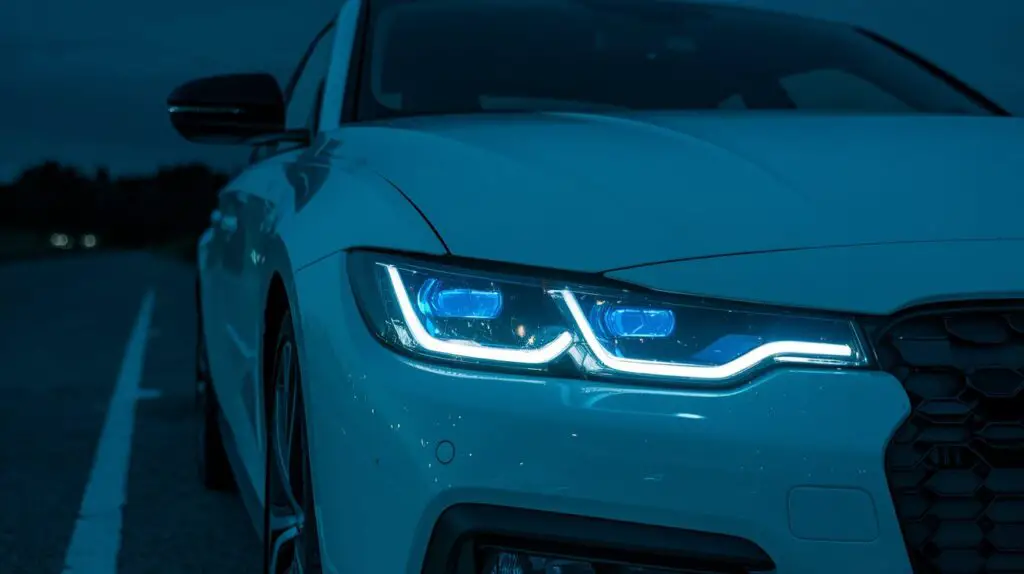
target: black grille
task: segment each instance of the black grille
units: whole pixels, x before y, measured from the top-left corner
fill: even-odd
[[[911,414],[894,436],[886,451],[886,474],[915,574],[963,574],[1024,573],[1024,301],[1017,307],[937,310],[904,316],[878,331],[874,338],[881,367],[896,376],[906,388],[912,407]]]

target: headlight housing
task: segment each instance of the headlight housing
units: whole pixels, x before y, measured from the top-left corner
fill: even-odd
[[[624,378],[698,387],[721,387],[740,383],[762,369],[782,364],[829,368],[862,367],[869,363],[859,331],[851,319],[656,293],[640,290],[547,277],[471,268],[363,251],[349,253],[349,273],[359,307],[372,331],[386,344],[420,359],[453,362],[476,368],[538,372],[559,376]]]

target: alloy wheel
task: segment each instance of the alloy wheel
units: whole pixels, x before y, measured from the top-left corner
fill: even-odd
[[[308,459],[301,389],[301,378],[293,341],[287,338],[279,342],[275,359],[273,394],[267,434],[267,506],[266,510],[267,554],[267,574],[320,574],[315,522],[308,519],[312,509]]]

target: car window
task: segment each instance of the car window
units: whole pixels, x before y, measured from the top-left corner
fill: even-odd
[[[286,128],[291,129],[308,128],[315,132],[315,123],[317,116],[323,81],[326,75],[330,61],[333,36],[333,28],[329,28],[317,36],[311,46],[311,51],[307,51],[308,57],[301,65],[296,77],[293,77],[288,96],[286,112]]]
[[[898,112],[987,115],[991,113],[973,94],[968,94],[946,78],[869,35],[851,27],[751,9],[658,0],[578,0],[559,2],[543,0],[376,0],[371,4],[366,39],[357,121],[407,115],[544,110],[641,110],[768,109],[772,110],[837,109],[871,113]]]

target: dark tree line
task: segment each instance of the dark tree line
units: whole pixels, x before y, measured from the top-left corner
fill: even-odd
[[[16,180],[6,185],[0,185],[0,227],[40,233],[96,234],[106,246],[143,247],[200,233],[207,225],[210,212],[215,208],[217,192],[228,182],[228,176],[202,164],[188,164],[162,168],[155,173],[143,176],[112,177],[107,169],[99,168],[90,176],[75,168],[51,161],[24,170]]]

